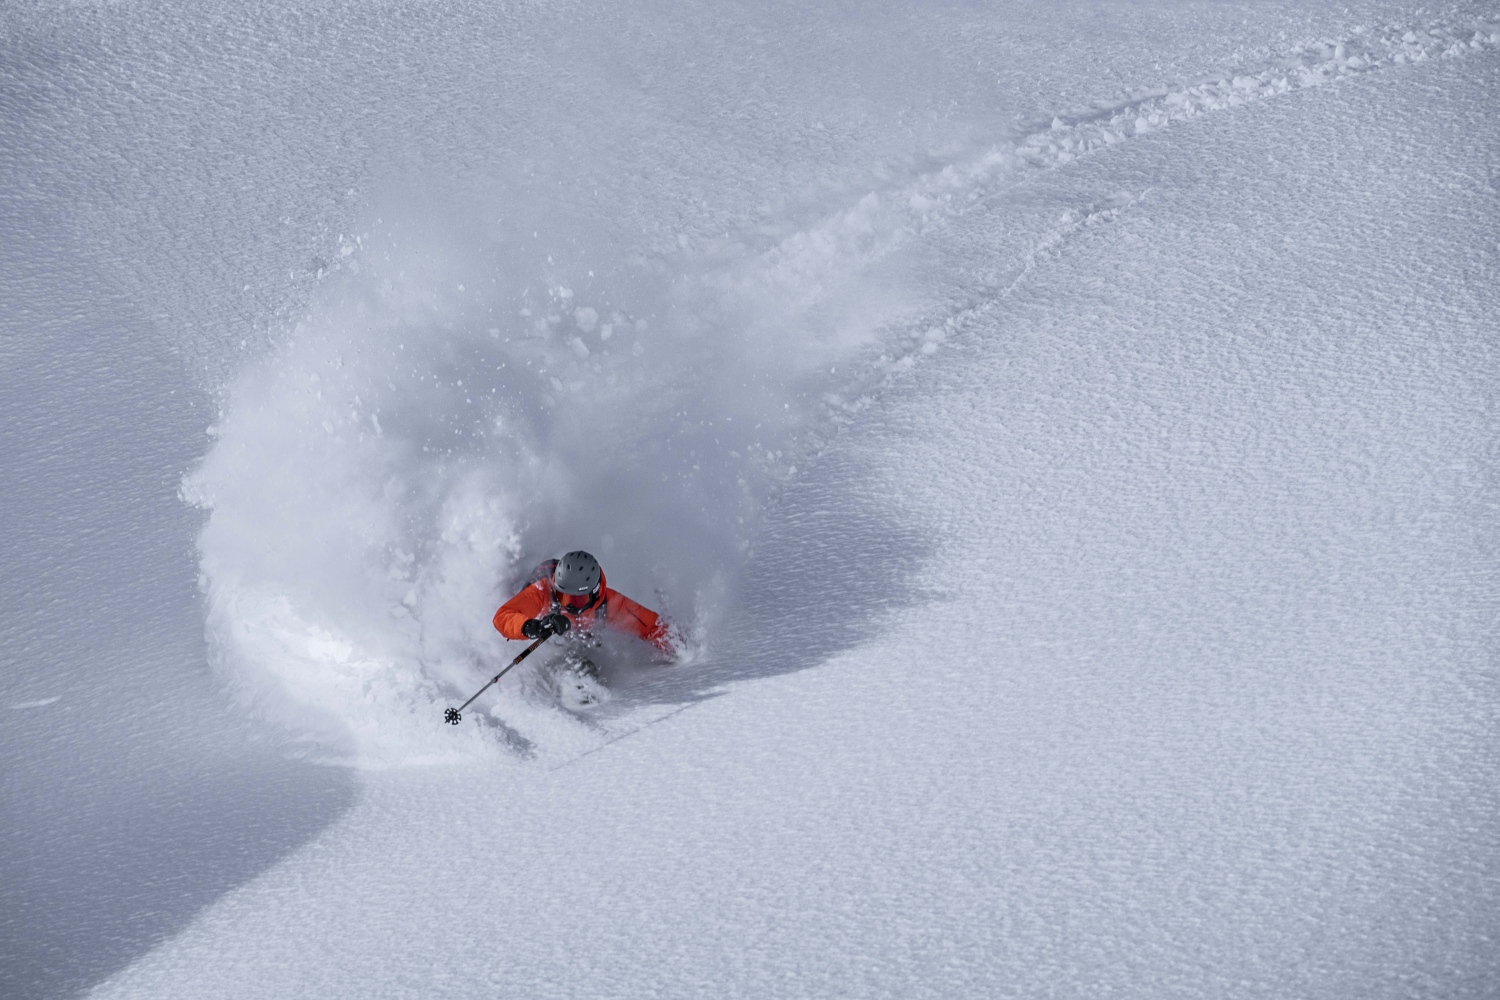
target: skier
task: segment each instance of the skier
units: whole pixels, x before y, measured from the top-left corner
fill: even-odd
[[[590,553],[581,550],[567,553],[559,560],[549,560],[538,566],[531,582],[496,611],[493,620],[494,628],[507,638],[513,640],[541,638],[544,634],[560,635],[573,631],[581,638],[591,637],[596,630],[607,629],[633,635],[652,645],[660,653],[671,657],[675,653],[666,627],[657,614],[608,587],[600,565]]]
[[[609,690],[603,685],[592,653],[602,646],[599,634],[606,629],[632,635],[646,642],[666,657],[676,657],[669,631],[657,614],[607,586],[601,567],[591,553],[576,550],[538,565],[530,583],[497,610],[493,618],[494,627],[508,640],[541,640],[556,635],[569,635],[560,663],[542,673],[552,684],[559,700],[568,710],[583,710],[608,699]],[[458,708],[445,709],[444,723],[460,725],[463,710],[542,644],[535,641]]]

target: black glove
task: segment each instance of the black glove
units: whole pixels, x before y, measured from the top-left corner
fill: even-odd
[[[541,626],[556,635],[564,634],[569,631],[571,624],[570,620],[563,614],[554,612],[540,619]]]
[[[542,622],[536,619],[527,619],[521,626],[522,635],[526,638],[531,639],[535,639],[543,636],[544,628]]]

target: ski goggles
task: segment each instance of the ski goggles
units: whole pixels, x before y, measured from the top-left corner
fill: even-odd
[[[570,610],[576,611],[585,609],[595,600],[596,594],[576,594],[556,593],[556,598],[561,607]]]

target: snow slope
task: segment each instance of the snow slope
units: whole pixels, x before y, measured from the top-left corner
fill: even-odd
[[[289,761],[278,732],[232,708],[206,664],[194,545],[199,519],[178,500],[181,472],[202,455],[203,429],[213,412],[177,359],[161,344],[140,304],[103,281],[86,247],[66,233],[66,207],[27,201],[7,179],[0,190],[0,487],[4,529],[0,541],[0,931],[0,996],[29,998],[75,994],[179,929],[198,909],[272,864],[351,804],[357,790],[347,774]],[[0,138],[0,161],[18,148]]]
[[[7,6],[0,77],[3,364],[5,831],[0,987],[13,996],[142,995],[783,995],[1485,995],[1494,992],[1493,596],[1494,174],[1495,12],[1478,3],[1415,11],[1403,5],[826,5],[338,5],[181,8],[159,3]],[[435,721],[504,655],[487,614],[534,559],[581,542],[600,552],[616,585],[671,612],[691,638],[692,663],[666,671],[621,670],[617,701],[582,720],[558,711],[525,670],[456,730]]]
[[[1053,116],[1047,129],[895,182],[753,256],[701,254],[665,285],[648,278],[626,292],[591,268],[576,284],[557,276],[538,287],[516,281],[513,251],[503,246],[452,247],[452,238],[384,219],[340,250],[339,274],[296,326],[231,385],[210,455],[185,484],[184,497],[212,512],[200,540],[214,654],[243,700],[305,735],[318,757],[374,767],[449,759],[549,742],[514,722],[517,704],[500,732],[433,733],[429,720],[449,697],[507,657],[487,618],[539,560],[574,546],[602,554],[617,588],[651,595],[685,635],[696,659],[732,611],[723,603],[767,506],[840,424],[857,418],[880,379],[932,351],[970,311],[964,296],[991,294],[995,286],[934,292],[920,269],[1010,268],[1101,213],[1115,212],[1141,195],[1113,193],[1070,209],[1062,229],[1019,228],[1034,247],[978,250],[968,242],[956,261],[931,256],[991,199],[1006,199],[1029,177],[1158,129],[1291,92],[1432,58],[1488,52],[1491,31],[1445,27],[1433,30],[1390,29],[1295,53],[1253,73],[1136,94],[1122,104]],[[548,667],[546,650],[511,686],[532,703]]]
[[[368,777],[360,803],[299,854],[209,909],[188,932],[97,992],[98,996],[692,996],[1489,996],[1500,978],[1493,950],[1495,846],[1492,501],[1496,242],[1490,109],[1500,65],[1485,56],[1309,91],[1204,120],[1035,180],[922,240],[918,251],[971,300],[932,361],[894,383],[786,489],[773,509],[712,662],[661,685],[656,700],[688,707],[661,718],[649,686],[605,726],[646,725],[584,757],[551,732],[533,761],[403,770]],[[998,287],[986,270],[1005,271],[1017,227],[1032,234],[1025,275]],[[839,629],[845,586],[879,593],[853,599],[859,628]]]

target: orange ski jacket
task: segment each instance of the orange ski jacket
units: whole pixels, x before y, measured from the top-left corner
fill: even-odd
[[[493,626],[507,639],[520,640],[525,638],[521,630],[525,621],[553,613],[562,613],[568,618],[573,629],[589,632],[599,626],[631,634],[651,644],[664,654],[673,654],[667,628],[657,614],[609,587],[601,570],[598,594],[591,604],[577,611],[562,607],[553,594],[551,583],[555,560],[540,565],[533,581],[498,609],[493,618]]]

